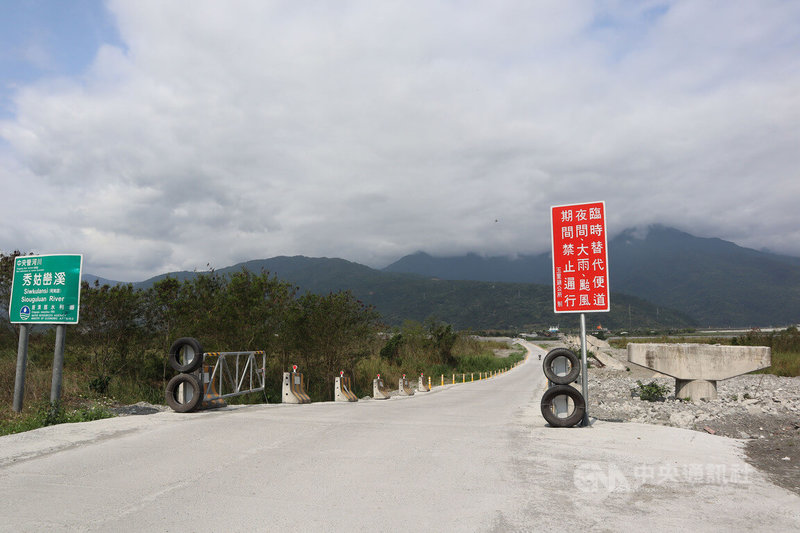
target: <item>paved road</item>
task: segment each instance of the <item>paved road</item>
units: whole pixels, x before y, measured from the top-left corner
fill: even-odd
[[[742,461],[740,442],[687,430],[644,425],[597,422],[590,428],[559,429],[546,427],[538,409],[544,380],[536,355],[526,364],[491,380],[448,386],[407,398],[340,404],[250,406],[191,414],[163,413],[52,427],[0,438],[0,531],[245,531],[535,531],[648,529],[652,531],[793,530],[800,528],[800,497],[770,484]]]

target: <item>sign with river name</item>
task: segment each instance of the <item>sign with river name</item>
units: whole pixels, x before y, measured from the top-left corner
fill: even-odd
[[[82,267],[82,255],[40,255],[36,256],[19,256],[15,258],[13,278],[9,308],[9,319],[11,323],[23,324],[28,323],[77,324],[79,320],[80,290]]]

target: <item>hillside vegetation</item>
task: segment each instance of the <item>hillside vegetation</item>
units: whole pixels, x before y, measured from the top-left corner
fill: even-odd
[[[85,409],[79,418],[101,416],[90,409],[98,404],[149,402],[163,403],[165,384],[174,374],[165,357],[172,342],[179,337],[196,337],[207,351],[265,350],[267,354],[266,392],[233,400],[243,402],[280,402],[282,372],[296,364],[305,376],[310,396],[315,400],[333,399],[333,379],[342,371],[354,377],[355,392],[360,396],[371,394],[372,379],[380,372],[388,384],[396,384],[400,376],[436,375],[497,370],[521,359],[521,352],[504,359],[494,358],[491,348],[437,320],[407,321],[396,329],[385,326],[374,308],[356,299],[350,291],[299,294],[296,287],[268,273],[243,270],[230,274],[202,273],[181,280],[166,276],[142,290],[129,285],[82,284],[80,324],[67,327],[63,392],[64,406]],[[34,325],[30,339],[25,401],[27,421],[74,420],[58,410],[42,409],[49,396],[55,329]],[[0,433],[32,426],[10,411],[15,379],[17,328],[8,323],[7,313],[1,314],[0,327]],[[13,255],[0,255],[0,296],[7,299]]]
[[[578,315],[556,315],[553,311],[552,286],[527,283],[504,283],[460,280],[440,280],[413,274],[400,274],[380,271],[342,259],[312,258],[298,256],[249,261],[219,270],[220,274],[232,274],[244,268],[253,272],[267,271],[296,286],[300,291],[320,294],[348,290],[358,299],[375,308],[380,314],[383,322],[396,327],[409,319],[422,322],[431,316],[451,324],[455,329],[532,331],[545,329],[551,325],[561,325],[562,329],[578,327]],[[590,323],[614,329],[681,329],[695,326],[696,322],[688,315],[626,294],[612,292],[610,313],[590,315]],[[166,276],[162,275],[136,284],[138,288],[146,289]],[[198,274],[191,272],[177,272],[168,275],[177,279],[190,279]]]

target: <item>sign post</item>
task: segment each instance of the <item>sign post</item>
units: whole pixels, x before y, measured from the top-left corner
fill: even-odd
[[[581,426],[588,426],[588,384],[585,312],[610,312],[610,296],[608,272],[607,239],[605,216],[605,205],[603,201],[589,203],[557,206],[551,207],[552,250],[553,264],[554,313],[580,313],[581,332],[582,378],[582,392],[587,406]]]
[[[82,255],[42,255],[38,256],[19,256],[15,258],[9,310],[9,319],[12,324],[20,324],[20,336],[18,348],[13,408],[16,413],[22,410],[27,359],[28,337],[31,324],[56,324],[56,341],[51,392],[51,402],[55,403],[60,397],[62,381],[66,324],[77,324],[79,319],[80,288],[82,268]]]
[[[26,372],[29,331],[29,326],[21,323],[20,327],[16,370],[14,395],[13,400],[13,410],[18,413],[22,410],[24,391],[24,387]]]

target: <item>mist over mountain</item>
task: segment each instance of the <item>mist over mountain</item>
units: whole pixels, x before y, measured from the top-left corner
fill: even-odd
[[[627,294],[687,313],[702,325],[747,327],[752,326],[779,325],[800,322],[800,258],[749,249],[721,239],[696,237],[676,229],[654,224],[643,232],[629,228],[609,241],[609,263],[610,285],[613,292]],[[421,252],[403,258],[383,269],[388,272],[416,273],[441,279],[492,281],[552,284],[552,263],[550,253],[514,257],[484,257],[474,254],[457,257],[433,257]]]
[[[550,253],[534,255],[520,255],[512,258],[504,256],[487,257],[472,253],[461,256],[443,257],[434,257],[422,251],[402,258],[384,268],[383,271],[397,273],[413,273],[436,278],[451,280],[489,281],[502,282],[548,284],[552,286],[552,259]]]

